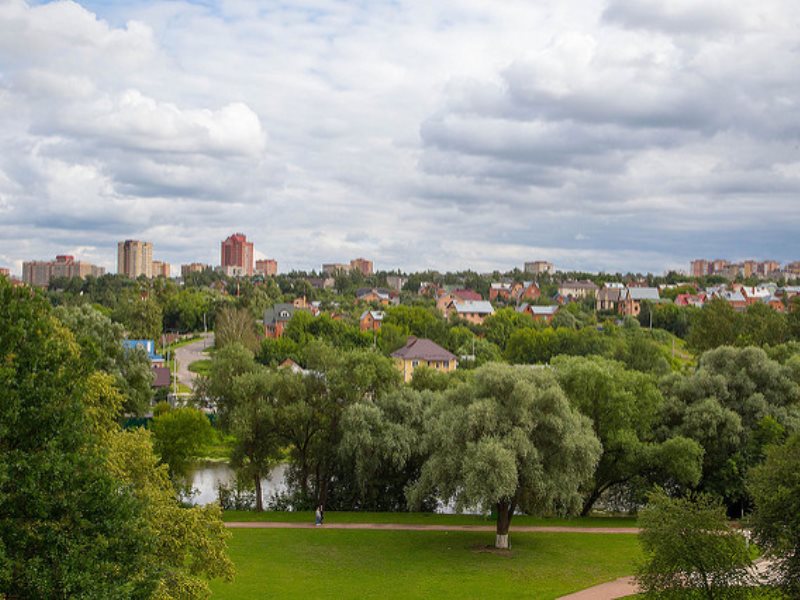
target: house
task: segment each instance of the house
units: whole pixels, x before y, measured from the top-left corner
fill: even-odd
[[[734,291],[723,289],[718,289],[712,293],[712,298],[719,298],[724,300],[730,304],[733,309],[740,312],[745,310],[747,306],[747,300],[741,291]]]
[[[465,301],[453,300],[446,306],[445,314],[449,317],[454,313],[460,318],[477,325],[483,324],[486,317],[494,314],[494,310],[490,302],[486,301]]]
[[[462,301],[482,301],[483,299],[480,293],[470,289],[456,289],[450,292],[451,298]]]
[[[292,303],[278,303],[265,311],[263,320],[265,337],[270,338],[281,338],[286,325],[297,311],[307,309],[295,307]]]
[[[692,306],[702,308],[705,304],[707,297],[705,293],[700,293],[698,294],[681,294],[677,295],[674,301],[674,305],[683,307]]]
[[[512,283],[496,282],[490,284],[489,301],[494,301],[501,300],[508,301],[511,296],[512,288]]]
[[[623,293],[618,308],[620,314],[628,316],[638,316],[641,311],[641,304],[644,300],[656,303],[660,302],[660,297],[658,288],[648,287],[627,287]]]
[[[395,305],[399,303],[399,297],[397,293],[386,289],[376,288],[359,288],[356,293],[356,297],[358,301],[369,303],[378,303],[382,305],[387,306],[391,304]]]
[[[155,344],[154,340],[136,339],[132,340],[122,340],[123,347],[127,350],[131,350],[140,349],[144,350],[152,366],[165,366],[165,358],[155,353]]]
[[[596,296],[596,309],[598,312],[603,311],[610,311],[617,312],[619,304],[622,300],[624,288],[621,284],[615,285],[606,284],[604,287],[599,290]]]
[[[450,292],[447,292],[440,290],[437,294],[436,306],[439,311],[446,316],[448,316],[448,308],[453,301],[482,301],[483,299],[479,293],[472,290],[464,289],[457,289]]]
[[[559,295],[573,301],[577,299],[581,299],[592,295],[596,295],[599,289],[596,284],[589,280],[583,280],[579,281],[573,280],[571,281],[566,281],[559,284],[558,291]]]
[[[441,372],[451,372],[457,369],[457,357],[431,340],[409,336],[406,345],[390,355],[394,360],[397,367],[401,372],[405,382],[411,381],[415,369],[423,365]]]
[[[516,308],[517,312],[530,315],[536,321],[543,321],[548,323],[552,322],[553,318],[560,308],[561,307],[557,305],[541,306],[524,303]]]
[[[278,365],[278,369],[289,369],[292,373],[297,374],[306,374],[310,371],[305,370],[291,358],[287,358]]]
[[[531,302],[537,300],[541,295],[541,290],[535,282],[531,281],[523,282],[517,286],[514,295],[517,302],[518,303],[525,301]]]
[[[359,321],[361,331],[378,331],[382,324],[385,314],[383,311],[368,310],[361,314]]]

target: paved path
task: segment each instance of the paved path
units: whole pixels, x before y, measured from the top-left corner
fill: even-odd
[[[496,531],[496,527],[492,525],[453,525],[419,524],[367,523],[326,523],[323,527],[327,529],[372,530],[432,531],[463,531],[492,532]],[[595,527],[539,526],[512,526],[511,534],[518,533],[580,533],[603,534],[638,534],[640,529],[631,527]],[[254,529],[307,529],[315,527],[314,523],[298,522],[226,522],[225,526],[229,528]]]
[[[175,353],[178,364],[178,370],[177,375],[179,382],[184,384],[193,389],[195,374],[188,370],[188,366],[192,363],[199,360],[208,359],[208,355],[203,353],[204,349],[214,345],[214,333],[201,334],[201,339],[176,349]]]
[[[638,588],[633,577],[624,577],[616,580],[595,586],[561,597],[557,600],[611,600],[634,595],[638,593]]]

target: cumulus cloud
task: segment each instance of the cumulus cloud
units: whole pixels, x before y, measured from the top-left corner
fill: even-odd
[[[790,0],[675,2],[632,0],[486,3],[476,0],[353,2],[316,0],[299,3],[221,1],[31,2],[8,0],[0,4],[0,259],[12,266],[72,249],[113,269],[116,240],[133,237],[153,240],[158,257],[172,262],[217,261],[219,241],[235,230],[245,230],[261,254],[278,258],[282,268],[316,268],[323,262],[368,255],[379,268],[510,268],[537,257],[568,268],[646,271],[683,265],[694,254],[794,258],[800,184],[800,82],[796,37],[800,8]]]

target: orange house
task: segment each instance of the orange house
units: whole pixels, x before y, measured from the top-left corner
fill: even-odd
[[[378,331],[380,328],[385,315],[384,311],[374,311],[370,310],[364,312],[359,319],[360,329],[362,332],[367,331]]]

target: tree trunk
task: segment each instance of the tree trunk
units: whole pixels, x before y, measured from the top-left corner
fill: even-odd
[[[510,503],[506,501],[497,502],[496,511],[497,509],[497,518],[496,539],[495,548],[500,549],[509,549],[509,538],[508,534],[513,511]]]
[[[581,511],[580,516],[584,517],[588,516],[594,505],[600,497],[601,493],[600,489],[596,487],[591,491],[589,495],[586,499],[584,503]]]
[[[256,511],[261,512],[263,511],[263,499],[261,482],[260,473],[256,472],[254,475],[254,479],[256,498]]]

